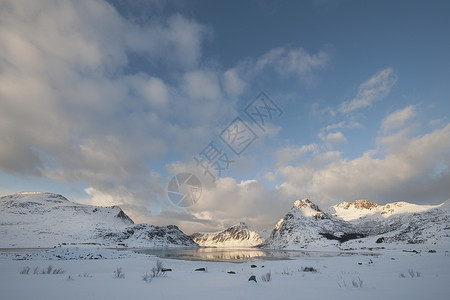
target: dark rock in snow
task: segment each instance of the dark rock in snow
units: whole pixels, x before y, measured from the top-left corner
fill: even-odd
[[[257,276],[253,275],[249,277],[251,278],[248,279],[248,281],[252,281],[257,282],[256,277]]]

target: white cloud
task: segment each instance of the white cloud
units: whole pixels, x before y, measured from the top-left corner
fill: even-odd
[[[230,178],[220,178],[215,185],[205,190],[200,201],[195,206],[187,208],[187,213],[199,216],[199,211],[203,215],[208,216],[208,221],[218,229],[235,224],[241,221],[264,228],[269,228],[285,213],[286,209],[290,207],[295,199],[286,196],[275,190],[269,191],[260,183],[256,180],[249,180],[238,182],[234,179]],[[188,231],[197,231],[199,224],[185,224],[182,228],[188,228]]]
[[[185,89],[190,98],[196,100],[196,99],[217,100],[221,98],[221,92],[220,88],[219,81],[216,74],[209,71],[195,70],[184,75],[184,81]]]
[[[94,204],[119,204],[135,218],[145,218],[146,208],[157,202],[165,192],[166,179],[151,173],[152,165],[164,157],[170,149],[181,154],[198,152],[198,140],[204,141],[210,134],[217,119],[229,115],[233,102],[221,105],[222,93],[218,78],[223,75],[218,71],[198,70],[198,64],[202,54],[201,44],[211,34],[208,28],[178,14],[141,24],[130,21],[119,15],[113,7],[104,1],[15,1],[2,1],[0,13],[0,166],[0,172],[20,177],[36,176],[68,183],[80,182],[89,186],[87,192]],[[147,72],[131,73],[129,59],[137,56],[156,69],[164,65],[165,72],[152,73],[153,68],[146,68]]]
[[[320,51],[315,54],[311,54],[302,48],[295,49],[275,48],[263,55],[256,61],[255,70],[257,72],[261,71],[267,68],[272,68],[284,76],[289,75],[296,76],[307,84],[313,84],[315,80],[314,72],[317,70],[323,69],[327,66],[330,59],[330,54],[325,51]]]
[[[349,113],[355,110],[366,107],[370,106],[376,101],[381,100],[386,97],[393,87],[397,81],[397,76],[392,68],[387,68],[380,71],[359,86],[357,94],[355,98],[349,101],[344,102],[339,106],[339,111],[343,113]]]
[[[352,121],[341,121],[341,122],[328,125],[325,127],[321,129],[321,132],[329,131],[337,129],[347,129],[358,128],[362,128],[362,126],[360,123]]]
[[[373,201],[383,203],[395,201],[407,201],[415,203],[437,203],[442,202],[449,198],[450,190],[448,183],[450,176],[449,168],[450,164],[450,123],[447,126],[424,135],[409,138],[404,130],[386,138],[379,139],[380,148],[385,150],[373,150],[367,151],[360,157],[350,160],[343,158],[339,152],[328,152],[318,155],[311,162],[292,166],[287,166],[279,170],[279,174],[284,175],[285,181],[279,188],[290,194],[301,194],[308,190],[308,196],[325,206],[342,201],[352,201],[358,199],[369,199]]]
[[[443,118],[434,119],[429,121],[429,125],[433,127],[433,128],[443,126],[448,122],[447,119],[447,117],[443,117]]]
[[[393,112],[386,117],[382,122],[381,127],[384,132],[388,132],[399,128],[405,125],[406,122],[410,120],[416,116],[416,109],[415,105],[410,105],[402,109],[400,109]]]
[[[304,145],[299,147],[295,146],[289,146],[281,148],[276,151],[276,155],[277,163],[279,166],[283,166],[293,162],[308,153],[313,153],[317,151],[318,147],[316,144],[310,144],[308,145]]]
[[[237,96],[241,94],[244,90],[246,88],[247,84],[240,76],[238,73],[237,69],[233,68],[226,71],[223,75],[223,82],[224,88],[227,94],[233,96]]]
[[[210,29],[194,21],[189,20],[178,14],[168,17],[166,22],[161,24],[157,23],[151,26],[139,27],[132,23],[127,23],[124,29],[125,33],[123,37],[130,50],[146,56],[151,62],[155,64],[159,61],[163,61],[167,63],[172,63],[179,67],[188,68],[193,68],[197,66],[202,53],[201,45],[203,40],[212,34]]]
[[[331,148],[340,144],[344,144],[347,143],[347,140],[343,133],[339,131],[335,132],[333,132],[331,133],[325,134],[322,132],[319,133],[318,136],[321,140],[325,142],[328,147]]]

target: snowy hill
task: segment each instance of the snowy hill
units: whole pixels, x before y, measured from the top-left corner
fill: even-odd
[[[263,242],[263,238],[259,234],[254,231],[250,230],[245,223],[242,222],[220,232],[210,233],[195,233],[190,236],[195,242],[201,246],[218,247],[252,247],[257,245]]]
[[[367,200],[358,200],[352,203],[346,202],[333,206],[326,211],[320,210],[318,206],[306,199],[296,201],[290,211],[277,224],[268,239],[262,243],[260,247],[279,249],[279,248],[294,249],[325,247],[339,247],[343,242],[347,246],[351,245],[361,247],[361,243],[366,244],[386,243],[409,244],[432,244],[443,243],[450,244],[450,205],[448,201],[440,205],[430,206],[410,204],[405,202],[392,203],[381,206]]]
[[[89,243],[110,246],[125,245],[131,247],[164,247],[197,246],[192,239],[183,233],[175,226],[171,225],[163,227],[142,224],[136,225],[118,206],[106,207],[99,207],[79,204],[69,201],[63,196],[50,193],[20,193],[0,198],[0,248],[39,247],[52,247],[59,244],[80,243]]]

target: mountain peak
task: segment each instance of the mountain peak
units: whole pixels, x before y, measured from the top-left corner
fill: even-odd
[[[263,238],[257,233],[249,228],[244,222],[240,222],[224,230],[219,232],[209,233],[195,233],[191,235],[192,239],[201,246],[228,247],[252,247],[257,245],[263,242]]]
[[[379,205],[369,200],[357,200],[353,202],[343,202],[337,205],[341,208],[344,209],[348,209],[352,208],[360,210],[365,209],[370,210],[374,208],[378,208],[380,206]]]
[[[240,222],[234,225],[227,229],[233,228],[248,229],[248,227],[246,223],[244,222]]]
[[[312,209],[319,212],[321,211],[318,206],[309,200],[310,199],[305,198],[304,199],[300,199],[295,201],[294,203],[294,207],[297,208],[301,209],[308,208]]]

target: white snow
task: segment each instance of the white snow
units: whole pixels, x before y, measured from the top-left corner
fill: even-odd
[[[335,216],[347,221],[355,220],[365,216],[370,216],[387,218],[394,215],[403,214],[409,214],[425,212],[427,211],[445,206],[445,202],[439,205],[421,205],[413,204],[405,202],[396,202],[387,204],[382,206],[372,203],[374,206],[370,208],[358,207],[358,203],[361,201],[371,202],[367,200],[358,200],[352,203],[347,202],[343,202],[339,204],[333,206],[329,209]]]
[[[48,254],[36,255],[30,260],[12,260],[11,257],[0,256],[0,284],[1,298],[10,300],[22,299],[110,299],[199,299],[212,297],[217,300],[224,299],[447,299],[450,292],[450,253],[445,249],[437,249],[436,253],[422,252],[418,254],[407,252],[386,250],[379,256],[323,257],[306,257],[289,260],[236,263],[188,261],[162,259],[164,266],[173,270],[165,277],[155,278],[149,283],[141,280],[146,273],[150,273],[158,258],[153,256],[138,255],[129,253],[122,258],[94,260],[90,259],[66,260],[50,260]],[[66,271],[64,274],[33,274],[33,269],[45,270],[50,266]],[[115,250],[88,249],[85,251],[109,256],[109,252]],[[114,278],[114,272],[118,267],[122,268],[125,278]],[[271,281],[265,282],[260,278],[268,272],[271,272]],[[19,274],[24,267],[30,267],[29,275]],[[318,272],[303,272],[304,267],[313,267]],[[193,270],[205,266],[207,272],[197,272]],[[258,282],[249,282],[248,278],[254,274]],[[237,274],[227,274],[230,270]],[[252,263],[258,267],[251,268]]]

